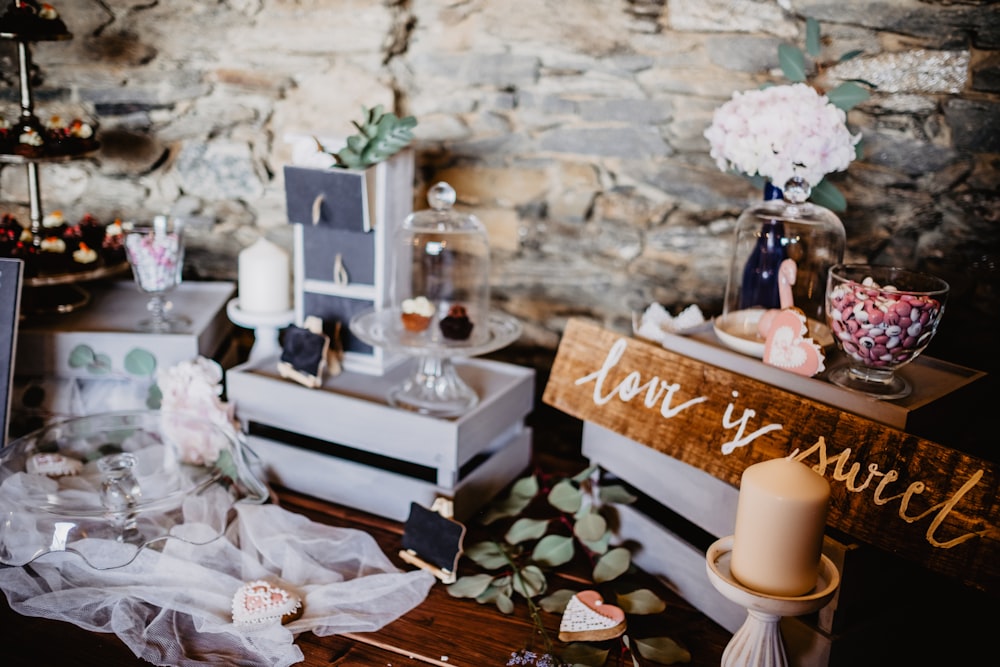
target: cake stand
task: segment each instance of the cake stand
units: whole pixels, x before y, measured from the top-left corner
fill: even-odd
[[[714,587],[729,600],[747,609],[748,615],[746,620],[733,636],[722,656],[721,667],[787,667],[788,663],[779,625],[781,618],[787,616],[799,616],[811,613],[825,606],[833,597],[840,583],[840,574],[833,562],[825,555],[821,556],[816,586],[810,593],[795,597],[772,596],[757,592],[742,585],[732,575],[730,567],[733,535],[718,540],[709,547],[706,556],[707,574]]]
[[[282,349],[279,341],[280,331],[294,322],[294,310],[281,311],[270,313],[261,313],[249,312],[241,309],[238,297],[227,302],[227,315],[232,322],[238,326],[254,330],[254,342],[248,355],[248,361],[280,356]]]
[[[488,335],[465,341],[435,340],[403,330],[399,324],[401,311],[397,309],[365,311],[353,317],[349,325],[353,334],[367,344],[408,355],[417,358],[415,373],[401,384],[389,390],[387,400],[393,406],[431,416],[443,418],[460,417],[479,403],[479,396],[456,372],[452,359],[477,356],[495,351],[507,346],[520,336],[522,329],[520,322],[506,314],[490,313],[488,317]]]

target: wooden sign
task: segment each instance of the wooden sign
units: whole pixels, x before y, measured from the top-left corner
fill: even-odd
[[[20,314],[20,299],[23,262],[17,259],[0,258],[0,426],[3,430],[0,434],[0,447],[5,446],[8,433],[11,396],[18,325]]]
[[[544,402],[571,415],[599,425],[738,486],[744,468],[764,460],[792,455],[826,477],[833,490],[827,524],[862,542],[884,549],[982,590],[1000,594],[1000,502],[997,465],[832,407],[762,382],[578,320],[568,322],[543,397]]]

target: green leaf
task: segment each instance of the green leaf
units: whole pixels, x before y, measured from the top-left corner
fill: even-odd
[[[82,344],[75,347],[71,350],[68,360],[68,363],[71,368],[81,368],[93,363],[95,356],[93,349],[89,345]]]
[[[150,385],[147,396],[146,403],[147,408],[153,410],[157,410],[161,408],[163,395],[161,390],[158,385],[154,383],[155,384]]]
[[[618,547],[603,555],[597,562],[593,571],[593,580],[597,583],[601,583],[613,580],[628,570],[631,562],[631,556],[629,550],[622,547]]]
[[[846,211],[847,207],[847,200],[837,187],[825,178],[811,190],[810,199],[813,203],[827,208],[833,211],[840,212]]]
[[[561,511],[571,514],[575,513],[581,508],[583,493],[570,481],[565,479],[556,483],[553,487],[548,496],[548,501],[552,506]]]
[[[498,609],[505,614],[511,614],[514,610],[514,604],[512,599],[508,595],[498,594],[494,601]]]
[[[634,639],[639,654],[644,658],[660,663],[669,665],[680,663],[688,663],[692,660],[690,652],[677,644],[674,640],[666,637]]]
[[[604,533],[601,537],[596,540],[580,540],[583,545],[592,552],[598,554],[603,554],[607,552],[611,539],[612,535],[610,531]]]
[[[141,377],[149,377],[154,374],[156,367],[156,357],[150,352],[140,348],[134,348],[127,353],[124,360],[124,366],[126,371],[133,375]]]
[[[486,574],[477,574],[459,578],[452,584],[446,586],[446,590],[451,596],[461,598],[475,598],[487,590],[493,579],[492,575]]]
[[[234,481],[239,480],[239,471],[234,458],[229,450],[222,450],[214,464],[224,476]]]
[[[89,372],[95,375],[104,375],[109,374],[112,370],[112,362],[110,356],[106,354],[100,353],[95,356],[93,362],[86,368]]]
[[[464,554],[471,560],[482,567],[487,570],[493,570],[501,568],[509,563],[503,551],[497,543],[490,541],[484,541],[475,544],[465,550]]]
[[[607,531],[607,522],[602,516],[596,513],[589,513],[578,520],[574,526],[574,534],[582,541],[589,541],[591,542],[599,540]]]
[[[560,652],[559,657],[563,662],[573,665],[583,665],[587,667],[601,667],[606,664],[609,655],[610,649],[603,649],[593,645],[581,642],[575,642],[566,647],[563,651]]]
[[[788,79],[793,82],[806,82],[806,66],[804,54],[797,47],[786,44],[780,44],[778,50],[779,64],[783,72]]]
[[[531,502],[532,498],[527,498],[515,495],[512,495],[501,501],[490,506],[486,511],[480,520],[483,525],[488,525],[499,519],[519,515]]]
[[[617,596],[617,604],[627,613],[642,615],[661,613],[666,607],[666,603],[653,592],[648,589],[639,589],[626,594],[621,594]]]
[[[557,535],[549,535],[539,540],[532,553],[532,560],[541,565],[549,567],[555,567],[564,564],[572,559],[575,551],[572,537]]]
[[[599,466],[595,465],[591,465],[572,477],[571,479],[578,484],[583,482],[589,479],[598,468]]]
[[[855,106],[869,99],[870,95],[869,91],[856,83],[849,81],[845,81],[832,90],[826,93],[827,98],[834,106],[843,110],[848,111]]]
[[[863,50],[857,49],[846,52],[839,57],[838,62],[841,63],[846,62],[855,58],[863,54]]]
[[[638,498],[629,492],[623,485],[609,485],[599,489],[599,496],[602,502],[607,503],[630,504],[634,503]]]
[[[545,575],[539,567],[530,565],[514,573],[513,582],[514,590],[526,598],[532,598],[544,592],[547,586]]]
[[[548,528],[549,522],[544,520],[529,518],[521,518],[512,524],[505,535],[505,540],[511,544],[518,544],[530,540],[537,539],[543,536]]]
[[[820,29],[820,25],[818,21],[811,17],[807,17],[806,22],[806,49],[809,54],[814,57],[819,57],[821,50]]]
[[[537,477],[533,475],[528,477],[522,478],[516,481],[512,487],[509,496],[514,497],[532,499],[538,494],[540,488]]]
[[[566,606],[575,593],[575,591],[568,589],[561,589],[539,600],[539,606],[545,611],[551,613],[561,613],[565,611]]]

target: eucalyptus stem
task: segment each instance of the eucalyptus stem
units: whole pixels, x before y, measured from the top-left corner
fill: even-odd
[[[522,589],[521,593],[527,603],[530,614],[537,631],[542,637],[546,653],[554,653],[554,646],[546,630],[542,621],[540,612],[532,597],[528,595],[526,591]],[[515,582],[520,579],[523,588],[525,580],[520,567],[511,557],[509,553],[504,547],[505,546],[493,539],[494,544],[498,547],[510,567],[515,574]],[[515,585],[513,590],[517,591],[517,586]]]

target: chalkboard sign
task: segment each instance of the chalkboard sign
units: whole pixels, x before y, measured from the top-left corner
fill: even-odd
[[[567,324],[542,400],[575,417],[598,425],[704,471],[736,487],[745,468],[760,461],[792,455],[828,478],[832,492],[827,524],[858,540],[891,552],[982,590],[1000,593],[1000,472],[997,465],[760,381],[576,319]]]
[[[21,285],[23,266],[22,260],[5,258],[0,258],[0,423],[3,429],[0,439],[0,446],[6,444],[10,413],[10,401],[16,349],[17,331],[19,318]]]

